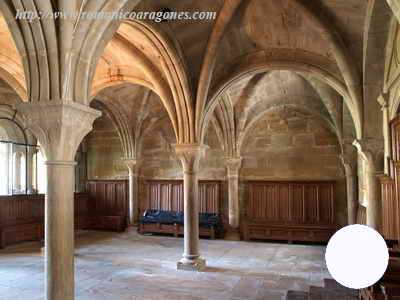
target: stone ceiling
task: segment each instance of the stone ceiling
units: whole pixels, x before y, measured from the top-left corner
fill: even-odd
[[[289,49],[306,56],[325,60],[339,70],[332,45],[324,35],[316,18],[310,16],[310,12],[319,17],[340,35],[347,46],[354,62],[361,68],[363,53],[362,46],[366,1],[352,0],[333,0],[315,1],[289,0],[275,1],[253,0],[244,2],[229,24],[217,52],[212,86],[216,85],[235,60],[243,56],[262,50],[284,54]],[[170,80],[166,74],[164,65],[160,61],[160,53],[148,39],[128,22],[121,24],[113,39],[108,43],[99,61],[94,75],[92,96],[106,104],[112,102],[130,121],[130,126],[136,129],[138,123],[155,122],[169,117],[157,94],[161,95],[163,85]],[[314,77],[294,71],[271,71],[256,75],[248,76],[228,89],[225,94],[231,100],[239,130],[244,128],[258,114],[274,106],[285,105],[301,106],[322,117],[341,134],[343,103],[342,97],[330,87]],[[209,37],[213,29],[213,21],[170,21],[157,24],[151,22],[151,26],[163,32],[182,58],[189,75],[191,87],[195,93]],[[18,79],[13,81],[5,79],[25,101],[24,91],[26,87],[22,62],[4,19],[0,17],[0,60],[4,69]],[[176,11],[219,11],[225,2],[212,0],[198,1],[146,0],[139,3],[134,10],[139,11],[156,11],[166,7]],[[119,85],[126,80],[136,84]],[[143,61],[148,61],[150,68],[143,67]],[[161,84],[156,76],[165,80]]]

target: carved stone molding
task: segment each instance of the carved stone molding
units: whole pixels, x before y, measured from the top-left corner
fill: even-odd
[[[387,109],[388,109],[389,103],[387,94],[382,94],[377,98],[377,102],[381,105],[382,110]]]
[[[343,154],[339,156],[345,169],[346,175],[347,176],[357,176],[357,161],[350,156],[346,154]]]
[[[183,169],[185,174],[193,174],[197,173],[200,159],[204,156],[205,152],[208,147],[204,145],[198,144],[174,144],[176,155],[180,160],[182,164]]]
[[[359,154],[367,161],[371,172],[381,172],[383,169],[384,145],[384,141],[380,139],[365,138],[365,139],[356,140],[352,143],[357,149]]]
[[[229,157],[225,159],[226,163],[227,170],[227,174],[228,178],[235,178],[239,177],[239,173],[241,168],[243,159],[240,157]]]
[[[136,175],[138,175],[140,168],[142,164],[142,160],[133,158],[123,158],[122,160],[123,162],[126,166],[131,174]]]
[[[75,103],[63,103],[59,101],[53,101],[44,103],[24,103],[17,106],[18,111],[22,114],[27,128],[35,135],[44,151],[48,161],[73,161],[79,145],[83,139],[92,129],[94,120],[101,116],[101,112],[83,105]]]

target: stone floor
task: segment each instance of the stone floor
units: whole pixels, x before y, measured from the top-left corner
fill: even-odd
[[[235,300],[244,299],[249,300],[256,299],[279,300],[284,299],[288,290],[308,291],[309,286],[323,286],[323,278],[330,278],[324,263],[324,246],[313,246],[215,240],[201,240],[202,255],[207,259],[207,267],[203,272],[197,273],[176,270],[176,263],[180,258],[183,246],[183,239],[179,238],[155,236],[142,236],[132,231],[123,233],[95,232],[80,232],[77,237],[76,264],[76,299],[85,300],[137,300],[230,299]],[[31,300],[44,299],[44,266],[39,243],[23,243],[0,251],[0,299],[15,300]]]

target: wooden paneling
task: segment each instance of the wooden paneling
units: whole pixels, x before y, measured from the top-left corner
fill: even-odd
[[[74,213],[75,217],[75,229],[88,229],[89,226],[88,217],[90,209],[89,196],[87,193],[75,193]]]
[[[389,170],[389,174],[380,176],[381,188],[382,210],[383,214],[382,219],[383,220],[382,227],[382,234],[387,241],[394,241],[399,239],[399,215],[400,193],[399,195],[400,187],[400,181],[398,175],[399,170],[398,169],[400,165],[400,117],[398,116],[390,122],[391,148],[391,153],[389,153],[390,159],[388,159]]]
[[[105,180],[103,181],[98,180],[94,181],[87,181],[87,193],[89,194],[90,202],[91,214],[95,215],[112,216],[122,216],[126,217],[128,209],[128,181],[124,180]]]
[[[9,226],[26,224],[33,223],[43,223],[44,219],[44,195],[16,195],[12,196],[0,196],[0,226],[4,227]]]
[[[0,196],[0,249],[8,245],[21,241],[40,240],[43,234],[44,214],[44,195],[17,195],[13,196]]]
[[[140,214],[149,209],[171,211],[184,211],[183,190],[183,180],[148,180],[143,182],[146,193],[145,197],[140,198],[139,201]],[[199,212],[216,213],[221,213],[221,181],[199,181]]]
[[[143,182],[143,187],[146,192],[145,196],[139,199],[140,216],[144,213],[145,210],[153,209],[154,210],[175,211],[180,212],[184,211],[183,182],[182,180],[148,180]],[[199,195],[199,212],[220,214],[222,206],[222,183],[219,181],[199,181],[198,189]],[[174,234],[174,236],[182,235],[184,230],[182,225],[178,225],[146,224],[140,223],[140,232],[146,232],[169,233]],[[214,228],[200,228],[199,231],[200,236],[208,236],[215,239],[215,233]]]
[[[44,235],[45,194],[35,194],[33,195],[24,195],[0,196],[0,248],[13,244],[17,242],[36,240],[41,240]],[[88,228],[88,220],[87,215],[90,210],[89,203],[89,198],[87,194],[83,193],[79,193],[75,195],[75,228],[79,229]]]
[[[271,239],[315,241],[326,241],[332,235],[336,228],[334,214],[335,190],[335,182],[282,182],[260,181],[248,182],[249,188],[249,194],[246,203],[246,211],[242,229],[244,239],[256,238],[257,239]]]
[[[121,231],[126,230],[128,214],[128,180],[93,180],[91,181],[87,181],[87,193],[89,196],[88,208],[89,206],[88,217],[88,229],[100,229]]]

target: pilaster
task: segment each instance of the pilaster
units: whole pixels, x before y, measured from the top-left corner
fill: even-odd
[[[242,164],[242,157],[230,157],[225,160],[226,162],[228,183],[229,199],[229,225],[234,229],[238,229],[240,223],[239,200],[239,188],[238,190],[239,182],[239,175]]]

